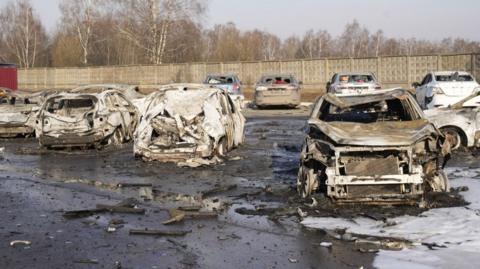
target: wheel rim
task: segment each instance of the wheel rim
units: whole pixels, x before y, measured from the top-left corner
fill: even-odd
[[[460,148],[461,144],[461,138],[460,134],[456,131],[448,129],[446,130],[444,130],[444,134],[452,143],[451,148],[454,150]]]
[[[298,193],[303,197],[301,198],[306,198],[310,196],[312,193],[315,187],[315,174],[313,169],[305,169],[302,165],[299,169],[298,177],[297,182],[297,189]]]

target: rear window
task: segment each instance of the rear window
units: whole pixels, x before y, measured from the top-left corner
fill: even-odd
[[[344,83],[367,83],[374,82],[375,80],[375,78],[371,75],[340,75],[339,78],[339,82]]]
[[[453,74],[449,75],[439,75],[435,76],[437,82],[449,82],[456,81],[463,82],[470,81],[474,81],[473,77],[469,75],[464,75]]]
[[[399,99],[392,99],[383,101],[369,103],[343,108],[334,105],[329,103],[324,104],[321,109],[320,120],[328,122],[343,122],[368,123],[394,121],[411,121],[417,118],[414,114],[413,109],[407,103],[403,102]]]
[[[80,113],[88,111],[95,107],[95,100],[87,98],[82,99],[58,99],[52,100],[47,104],[46,108],[48,112],[58,114],[66,115],[74,113]]]
[[[235,81],[234,77],[228,76],[209,76],[206,81],[207,84],[233,84]]]
[[[292,77],[288,76],[266,76],[262,78],[260,82],[263,84],[289,84],[294,83],[294,79]]]

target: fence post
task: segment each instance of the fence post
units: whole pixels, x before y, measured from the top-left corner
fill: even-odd
[[[307,79],[305,76],[305,61],[303,60],[301,60],[301,75],[302,79],[304,82],[308,80]]]
[[[381,82],[383,82],[380,74],[381,72],[381,57],[379,56],[377,56],[376,67],[376,73],[377,79]]]
[[[330,71],[329,60],[327,57],[325,60],[325,81],[323,82],[327,83],[330,79]]]
[[[407,60],[406,73],[407,71],[407,88],[408,86],[409,88],[412,83],[411,72],[410,73],[411,69],[411,58],[408,54],[408,56],[406,56]]]
[[[442,66],[442,60],[441,55],[437,55],[437,71],[439,71],[443,69]]]

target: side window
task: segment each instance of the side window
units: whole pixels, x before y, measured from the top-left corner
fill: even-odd
[[[226,100],[224,95],[222,94],[220,94],[219,97],[222,109],[222,113],[223,115],[227,115],[228,113],[228,108]]]
[[[118,104],[119,104],[124,107],[130,107],[130,103],[122,96],[118,94],[115,94],[115,96],[118,101],[117,100]]]
[[[431,74],[428,74],[423,80],[421,84],[423,86],[431,82]]]

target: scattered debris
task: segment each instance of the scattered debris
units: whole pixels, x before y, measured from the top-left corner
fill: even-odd
[[[117,186],[119,188],[132,188],[149,187],[153,187],[153,184],[151,183],[118,183]]]
[[[298,259],[288,258],[289,262],[292,263],[297,263],[300,261],[296,260]]]
[[[319,246],[327,248],[330,248],[334,245],[330,242],[321,242],[319,245]]]
[[[107,205],[97,204],[95,209],[78,210],[72,211],[67,211],[62,215],[66,218],[82,218],[91,216],[96,214],[105,213],[115,213],[138,214],[145,214],[145,209],[136,207],[137,203],[136,200],[127,199],[116,205]]]
[[[231,185],[223,186],[218,186],[210,190],[203,192],[202,191],[201,197],[204,198],[205,198],[216,195],[220,193],[227,192],[237,188],[237,185],[235,184]]]
[[[32,244],[31,241],[25,240],[15,240],[10,242],[10,246],[22,245],[29,246]]]
[[[165,225],[169,225],[181,222],[185,219],[190,219],[209,218],[215,218],[219,215],[218,214],[217,212],[209,211],[198,211],[194,210],[186,211],[175,209],[170,211],[170,219],[162,223]]]
[[[79,260],[75,260],[73,261],[74,263],[85,264],[97,264],[100,262],[96,259],[83,259]]]
[[[184,236],[189,233],[191,233],[191,231],[179,231],[163,230],[143,229],[131,229],[129,232],[130,235],[143,235],[162,236]]]

